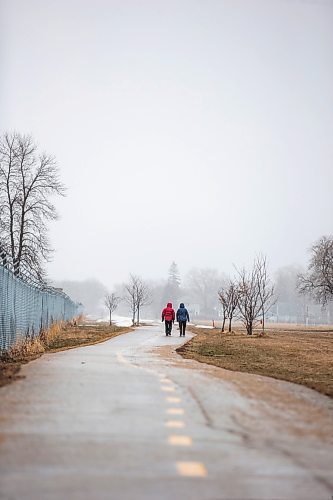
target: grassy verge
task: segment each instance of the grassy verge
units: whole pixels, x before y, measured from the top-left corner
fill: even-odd
[[[209,329],[192,327],[188,328],[197,335],[187,343],[176,351],[186,358],[190,358],[230,370],[262,375],[284,380],[304,385],[333,398],[333,379],[332,375],[333,357],[333,330],[316,328],[300,330],[299,327],[294,329],[289,325],[288,330],[280,329],[269,329],[263,337],[255,335],[251,337],[246,335],[243,331],[238,330],[230,334],[221,332],[217,329]]]
[[[66,325],[61,331],[59,335],[57,335],[47,344],[47,352],[55,352],[81,346],[90,345],[105,341],[124,333],[131,331],[133,329],[129,327],[119,327],[115,325],[108,326],[110,325],[100,323],[90,324],[75,326],[70,326]]]
[[[57,352],[63,350],[95,344],[105,341],[132,330],[128,327],[118,327],[114,325],[110,326],[102,323],[95,324],[83,324],[78,326],[66,325],[53,325],[50,330],[33,341],[18,343],[7,353],[0,358],[0,387],[20,378],[20,369],[22,365],[39,357],[46,352]]]

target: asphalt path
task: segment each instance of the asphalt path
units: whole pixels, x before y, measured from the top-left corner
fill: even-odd
[[[23,367],[24,378],[0,389],[0,498],[9,500],[116,499],[171,499],[175,500],[260,499],[268,500],[287,499],[330,500],[333,493],[333,446],[328,434],[333,427],[326,423],[332,415],[331,400],[312,391],[263,377],[248,377],[183,359],[174,350],[190,337],[180,338],[175,328],[171,337],[164,337],[162,325],[141,328],[100,344],[47,355]],[[271,388],[262,392],[287,394],[286,410],[277,409],[264,397],[254,397],[251,391],[251,387]],[[292,398],[302,402],[300,411],[288,416],[288,423],[297,422],[296,428],[288,426],[285,419],[290,407],[294,408]],[[307,419],[310,411],[314,416],[311,422]]]

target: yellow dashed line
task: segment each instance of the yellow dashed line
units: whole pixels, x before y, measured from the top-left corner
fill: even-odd
[[[170,420],[165,423],[166,427],[173,428],[183,428],[185,427],[185,423],[183,421],[175,420]]]
[[[166,410],[166,413],[170,415],[183,415],[185,413],[184,409],[178,408],[170,408]]]
[[[120,352],[116,353],[117,360],[121,363],[130,367],[133,368],[141,370],[149,371],[147,368],[136,365],[131,362]]]
[[[163,378],[161,379],[160,380],[161,383],[171,384],[172,382],[171,380],[166,378]]]
[[[181,476],[194,477],[206,477],[207,475],[207,471],[203,463],[197,462],[177,462],[176,464],[178,472]]]
[[[175,390],[175,388],[171,386],[161,386],[161,390],[165,392],[174,392]]]
[[[170,445],[179,446],[188,446],[192,445],[192,439],[190,436],[180,435],[170,435],[168,438],[168,442]]]
[[[189,477],[200,477],[202,478],[207,476],[207,471],[203,463],[199,462],[176,462],[177,471],[180,476]],[[191,446],[193,442],[191,437],[186,435],[170,435],[168,438],[169,445],[174,446]],[[165,392],[175,392],[173,382],[164,375],[160,375],[160,383],[166,385],[161,385],[161,390]],[[184,421],[180,420],[168,420],[164,423],[166,427],[172,429],[182,429],[186,426]],[[184,415],[185,412],[183,408],[168,408],[165,412],[169,415]],[[181,398],[173,396],[167,396],[165,399],[167,403],[181,403]]]
[[[125,358],[121,352],[118,352],[116,355],[119,362],[120,362],[127,365],[131,366],[131,363]]]
[[[166,401],[169,403],[180,403],[181,401],[181,399],[177,397],[166,397]]]

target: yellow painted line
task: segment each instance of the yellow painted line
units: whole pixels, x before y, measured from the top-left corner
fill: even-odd
[[[180,403],[181,401],[181,399],[177,397],[166,397],[166,401],[169,403]]]
[[[166,413],[170,415],[183,415],[185,413],[184,409],[178,408],[170,408],[166,410]]]
[[[188,446],[192,445],[192,439],[190,436],[180,435],[170,435],[168,438],[168,442],[170,445],[181,446]]]
[[[118,361],[123,364],[131,367],[137,369],[143,369],[147,371],[150,371],[145,368],[134,364],[127,360],[125,356],[120,352],[119,351],[116,355]]]
[[[124,357],[122,353],[118,352],[116,355],[119,362],[123,363],[121,364],[125,364],[131,366],[133,365]]]
[[[165,423],[166,427],[173,428],[183,428],[185,427],[185,423],[183,421],[175,420],[170,420]]]
[[[207,471],[203,463],[197,462],[177,462],[176,464],[178,473],[182,476],[193,477],[206,477],[207,475]]]
[[[170,386],[161,386],[161,390],[165,392],[173,392],[175,391],[174,387]]]

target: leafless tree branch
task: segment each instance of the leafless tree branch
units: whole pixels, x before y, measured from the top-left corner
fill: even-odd
[[[307,293],[313,297],[316,301],[324,306],[333,299],[333,236],[323,236],[311,247],[311,256],[308,268],[308,273],[298,275],[298,291],[301,293]]]
[[[238,292],[237,283],[230,279],[229,280],[225,287],[221,288],[218,294],[219,300],[222,306],[223,319],[221,331],[224,332],[225,324],[226,320],[229,319],[228,331],[231,332],[232,325],[232,321],[235,315],[238,305]]]
[[[0,139],[0,236],[2,249],[10,260],[16,273],[20,274],[21,267],[29,267],[31,273],[38,281],[43,282],[45,278],[44,262],[50,259],[52,252],[47,235],[48,230],[46,222],[57,218],[55,206],[50,202],[50,197],[54,195],[64,196],[65,189],[59,178],[57,166],[54,158],[45,153],[39,154],[36,144],[30,136],[26,136],[16,133],[5,133]]]
[[[111,327],[112,321],[112,314],[117,308],[119,304],[122,299],[113,292],[105,294],[104,303],[106,307],[109,311],[109,323]]]
[[[238,293],[238,308],[241,319],[246,328],[248,335],[252,335],[253,329],[261,319],[264,332],[265,318],[267,313],[274,303],[274,287],[271,283],[268,275],[266,257],[260,256],[255,260],[251,270],[249,272],[244,268],[238,271],[238,281],[237,285]]]

